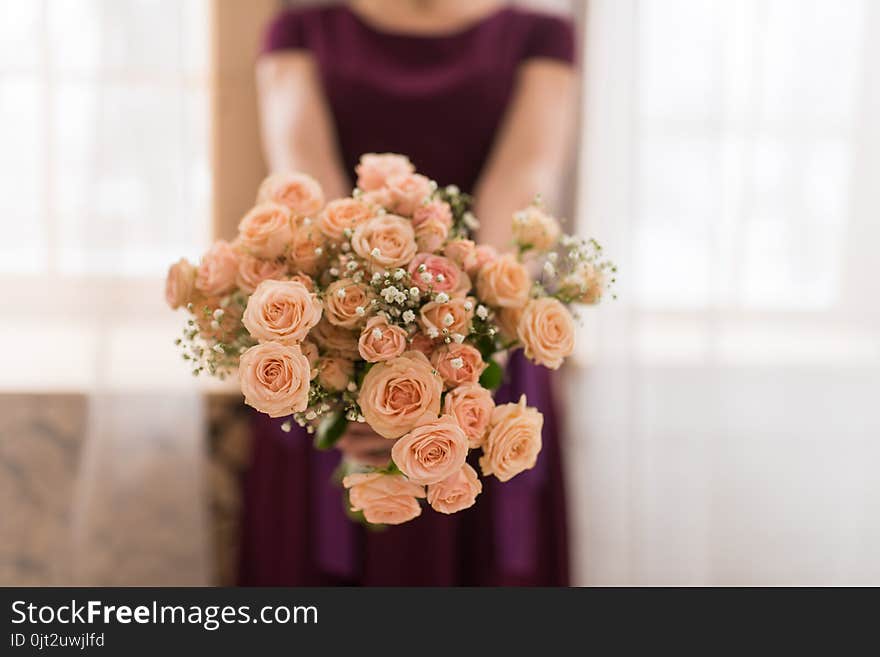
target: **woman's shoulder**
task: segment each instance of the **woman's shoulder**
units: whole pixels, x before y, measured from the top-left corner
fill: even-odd
[[[516,33],[522,49],[521,56],[523,60],[535,58],[549,58],[572,64],[576,61],[576,42],[574,24],[570,17],[564,15],[548,13],[519,7],[512,7],[506,12],[510,30]]]
[[[286,8],[278,12],[268,24],[264,31],[260,52],[265,53],[282,50],[288,50],[309,49],[317,35],[326,30],[333,22],[338,20],[343,10],[342,5],[332,4],[316,4]]]

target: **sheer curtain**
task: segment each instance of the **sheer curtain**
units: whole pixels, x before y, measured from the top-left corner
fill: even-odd
[[[876,477],[880,430],[880,298],[873,253],[880,238],[880,50],[873,36],[880,31],[880,3],[854,0],[591,0],[585,31],[585,131],[581,156],[580,227],[604,240],[620,265],[619,300],[587,314],[581,367],[570,373],[570,478],[574,494],[575,573],[582,584],[880,584],[880,480]]]
[[[171,344],[184,321],[163,305],[163,279],[168,264],[183,255],[195,258],[209,240],[209,0],[1,0],[0,5],[0,207],[4,231],[0,244],[0,285],[6,298],[0,328],[7,348],[0,374],[0,392],[36,393],[50,406],[58,392],[86,393],[88,401],[88,424],[80,451],[70,518],[71,581],[95,584],[194,584],[206,581],[206,545],[200,493],[202,420],[198,391]],[[43,456],[33,453],[27,464],[29,477],[44,478]],[[35,516],[33,524],[50,521]]]

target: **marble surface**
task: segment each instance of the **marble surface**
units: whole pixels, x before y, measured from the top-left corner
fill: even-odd
[[[27,586],[72,584],[74,563],[72,550],[73,502],[78,470],[86,431],[87,401],[84,395],[53,395],[50,403],[43,395],[0,395],[0,527],[0,585],[18,585]]]
[[[108,395],[2,394],[0,402],[0,585],[187,585],[230,584],[235,582],[240,508],[240,476],[249,455],[247,416],[238,396],[128,393]]]

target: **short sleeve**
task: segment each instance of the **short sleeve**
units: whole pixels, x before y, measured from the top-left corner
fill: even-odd
[[[288,10],[280,13],[273,18],[264,31],[260,51],[263,54],[284,50],[307,49],[305,24],[302,12]]]
[[[575,42],[574,29],[572,23],[569,19],[559,16],[545,15],[534,15],[534,19],[528,33],[524,55],[524,59],[537,58],[549,58],[573,65],[575,61]]]

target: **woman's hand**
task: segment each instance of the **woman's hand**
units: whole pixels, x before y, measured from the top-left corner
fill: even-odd
[[[395,440],[386,439],[375,432],[365,423],[352,422],[348,426],[346,433],[336,442],[336,447],[342,451],[347,460],[375,467],[382,467],[387,466],[391,458],[391,449]]]

